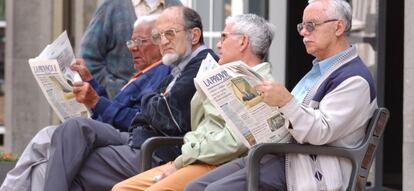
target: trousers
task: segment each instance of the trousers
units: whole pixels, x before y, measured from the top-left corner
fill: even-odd
[[[43,191],[44,183],[44,179],[46,171],[47,163],[49,156],[49,152],[51,137],[57,126],[49,126],[42,129],[33,137],[24,150],[16,164],[16,165],[13,169],[9,171],[1,187],[0,186],[0,191]]]
[[[161,191],[159,190],[168,191],[182,191],[189,182],[206,173],[216,168],[215,165],[204,164],[200,163],[196,164],[192,164],[179,169],[163,179],[157,182],[153,179],[162,173],[167,170],[169,166],[175,164],[169,163],[153,168],[121,182],[117,184],[113,187],[112,191]]]
[[[45,179],[44,190],[47,191],[88,190],[99,190],[101,191],[110,190],[114,184],[137,174],[139,170],[139,149],[135,149],[128,146],[129,134],[125,132],[120,132],[110,125],[94,120],[86,118],[72,118],[67,120],[54,131],[51,141],[50,154],[47,164]]]
[[[241,191],[246,190],[246,162],[247,158],[243,157],[232,161],[223,165],[208,173],[204,175],[187,185],[184,191],[205,191],[234,190]],[[284,156],[275,155],[267,155],[261,160],[260,177],[260,191],[281,190],[286,190],[285,165],[285,160]]]

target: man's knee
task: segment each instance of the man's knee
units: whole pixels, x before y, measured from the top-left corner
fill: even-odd
[[[35,136],[33,137],[32,142],[44,142],[44,140],[45,140],[49,141],[57,127],[58,126],[46,126],[37,132]]]
[[[124,189],[122,182],[121,182],[119,183],[118,183],[113,186],[111,191],[123,191]]]
[[[56,127],[55,134],[61,134],[65,136],[70,136],[74,134],[78,134],[84,132],[86,133],[86,131],[92,131],[90,130],[93,126],[91,125],[91,121],[95,121],[92,119],[81,117],[73,117],[75,118],[70,118],[68,119],[58,127],[57,128]]]
[[[218,182],[214,182],[214,183],[209,184],[203,189],[197,189],[201,191],[201,190],[206,191],[211,191],[226,190],[235,190],[233,189],[229,189],[229,186],[228,185],[224,185]],[[237,188],[236,190],[238,190]]]
[[[202,184],[197,181],[192,181],[194,182],[191,182],[186,186],[184,190],[187,191],[200,191],[205,190],[206,185]]]

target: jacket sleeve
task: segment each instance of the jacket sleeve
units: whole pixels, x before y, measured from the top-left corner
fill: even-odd
[[[118,94],[111,100],[106,96],[100,96],[99,100],[94,109],[92,109],[94,119],[98,119],[103,122],[110,124],[116,128],[122,131],[128,131],[129,126],[136,113],[140,111],[141,99],[143,94],[148,92],[152,92],[154,88],[150,86],[149,81],[144,77],[140,79],[140,87],[135,87],[135,83],[131,83],[128,88]],[[103,90],[103,92],[107,92]]]
[[[174,162],[177,168],[183,167],[198,161],[204,162],[204,163],[216,165],[221,164],[238,157],[247,151],[247,149],[242,142],[232,135],[222,117],[218,113],[218,112],[208,99],[203,99],[197,96],[197,93],[192,100],[199,99],[196,101],[202,102],[202,106],[204,109],[204,116],[200,123],[197,125],[197,129],[187,133],[184,137],[185,143],[181,148],[182,154],[176,158]]]
[[[93,79],[89,81],[88,82],[96,92],[99,96],[108,97],[107,94],[107,93],[104,88],[105,87],[103,87],[100,85],[99,84],[95,79]]]
[[[354,137],[363,137],[365,131],[364,127],[372,114],[376,106],[370,99],[370,88],[368,82],[361,77],[357,76],[346,79],[345,81],[344,81],[322,99],[319,104],[319,109],[315,109],[301,105],[299,102],[293,99],[279,110],[290,120],[292,127],[289,131],[298,143],[308,143],[318,145],[330,144],[347,136],[352,134],[356,136],[351,136],[354,140],[347,140],[341,142],[355,142],[360,141]]]
[[[136,114],[141,111],[141,100],[144,95],[154,92],[159,85],[162,81],[169,73],[169,68],[164,65],[160,65],[143,74],[132,82],[119,93],[111,100],[110,100],[105,97],[101,97],[93,111],[99,115],[101,121],[107,123],[111,124],[118,129],[122,131],[127,131],[132,121]]]

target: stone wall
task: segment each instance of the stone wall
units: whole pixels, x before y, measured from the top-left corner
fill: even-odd
[[[38,130],[48,125],[57,124],[56,117],[39,88],[32,74],[28,65],[28,59],[37,56],[45,46],[53,41],[61,31],[65,29],[63,22],[63,10],[68,8],[64,6],[66,1],[72,3],[70,17],[72,29],[71,33],[74,39],[73,45],[76,53],[83,32],[95,10],[98,1],[68,0],[33,0],[29,3],[25,0],[6,0],[6,7],[7,22],[6,33],[6,53],[5,58],[6,65],[5,76],[6,80],[5,91],[5,113],[6,117],[5,122],[6,133],[5,136],[5,149],[20,154],[26,145]]]

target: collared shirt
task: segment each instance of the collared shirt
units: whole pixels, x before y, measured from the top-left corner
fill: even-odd
[[[301,103],[310,90],[320,77],[342,56],[346,54],[347,52],[351,51],[352,47],[349,48],[335,55],[330,57],[323,60],[314,59],[312,63],[313,65],[312,69],[301,79],[291,92],[294,97]]]
[[[165,0],[132,0],[132,3],[135,9],[135,12],[137,17],[141,16],[146,15],[157,13],[161,13],[165,6]],[[148,2],[149,1],[151,2]]]
[[[197,49],[192,52],[191,55],[186,58],[181,62],[177,65],[172,65],[171,75],[174,76],[174,79],[171,81],[166,90],[164,93],[168,93],[169,91],[175,83],[176,79],[181,75],[181,73],[183,70],[188,64],[190,60],[196,56],[200,52],[203,50],[207,49],[207,46],[205,45],[200,45]]]

